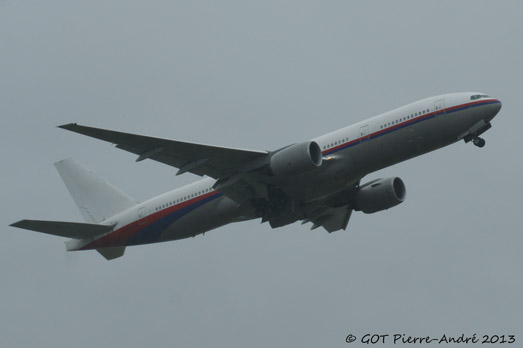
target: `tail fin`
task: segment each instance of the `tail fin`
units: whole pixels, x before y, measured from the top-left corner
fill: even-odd
[[[75,161],[71,157],[55,163],[55,165],[58,171],[83,217],[86,222],[95,223],[99,223],[122,211],[137,205],[136,201],[99,177],[95,174]]]

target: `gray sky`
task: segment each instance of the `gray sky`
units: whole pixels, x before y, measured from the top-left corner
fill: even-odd
[[[0,243],[0,347],[41,347],[248,346],[344,347],[347,334],[404,333],[408,335],[513,334],[523,342],[521,195],[523,171],[520,139],[523,126],[520,107],[523,70],[521,2],[453,1],[436,2],[262,1],[195,2],[89,1],[16,1],[0,0],[0,127],[2,205]],[[108,263],[96,252],[65,253],[64,239],[6,227],[21,218],[82,221],[53,164],[69,155],[140,201],[198,179],[190,174],[175,178],[174,168],[150,161],[135,163],[132,155],[95,140],[55,128],[69,122],[181,140],[264,150],[306,140],[418,99],[444,93],[473,90],[487,93],[502,100],[504,106],[485,137],[487,144],[483,150],[462,142],[386,169],[365,179],[400,175],[408,189],[407,202],[377,215],[353,214],[348,230],[331,234],[296,224],[274,230],[255,221],[226,226],[194,239],[128,248],[124,257]]]

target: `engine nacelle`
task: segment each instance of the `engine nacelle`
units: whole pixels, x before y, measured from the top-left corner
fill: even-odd
[[[401,203],[405,200],[406,194],[406,189],[402,180],[396,176],[392,178],[378,179],[365,185],[360,188],[356,195],[355,202],[355,209],[360,210],[368,214],[388,209]]]
[[[294,175],[306,172],[318,167],[322,165],[322,154],[319,145],[313,141],[306,142],[292,145],[272,155],[270,159],[269,166],[272,173],[277,176]]]

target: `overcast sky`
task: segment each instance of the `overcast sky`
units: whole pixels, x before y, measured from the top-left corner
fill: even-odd
[[[516,335],[517,342],[523,342],[523,266],[521,215],[523,165],[521,152],[523,51],[522,1],[357,2],[353,1],[85,1],[1,1],[0,6],[0,78],[1,218],[0,249],[0,347],[174,347],[289,347],[344,347],[349,332],[359,337],[367,333],[418,335]],[[7,227],[22,218],[83,221],[52,163],[70,156],[140,201],[199,179],[191,174],[175,177],[176,169],[152,161],[134,162],[135,156],[96,140],[55,128],[70,122],[167,138],[227,146],[266,150],[306,140],[422,98],[459,91],[480,91],[499,98],[504,106],[485,137],[487,143],[483,150],[461,142],[370,175],[362,181],[397,175],[406,183],[408,194],[405,204],[375,215],[353,214],[348,230],[331,233],[296,224],[273,230],[258,221],[232,224],[193,239],[128,248],[124,257],[108,262],[95,251],[65,252],[65,239]]]

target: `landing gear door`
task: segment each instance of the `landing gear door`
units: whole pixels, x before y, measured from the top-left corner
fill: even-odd
[[[445,99],[441,99],[441,100],[436,101],[434,105],[434,111],[436,116],[439,115],[441,115],[445,113]]]

